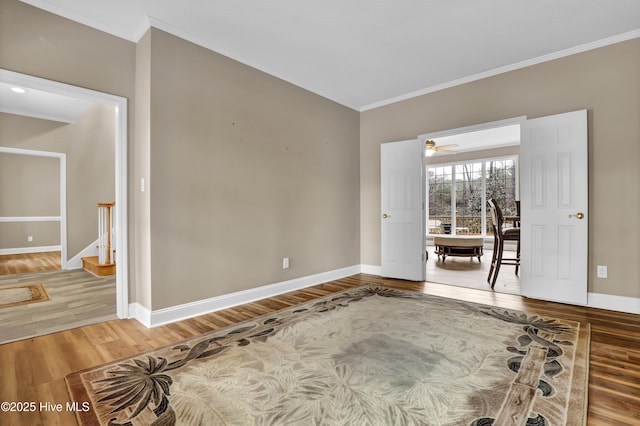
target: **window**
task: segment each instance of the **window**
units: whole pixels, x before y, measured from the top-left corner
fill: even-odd
[[[493,198],[497,200],[505,215],[516,215],[516,209],[515,202],[518,198],[517,177],[517,156],[503,158],[476,160],[445,165],[427,166],[428,206],[428,221],[427,228],[430,235],[439,233],[452,234],[491,235],[490,216],[487,212],[487,200]]]

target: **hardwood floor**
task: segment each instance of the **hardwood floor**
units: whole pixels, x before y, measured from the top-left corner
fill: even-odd
[[[116,291],[115,276],[97,277],[83,270],[61,270],[61,255],[59,251],[8,255],[0,255],[0,287],[8,287],[25,284],[43,283],[51,299],[45,302],[0,308],[0,344],[51,333],[82,326],[110,320],[117,318],[116,311]]]
[[[97,277],[83,270],[52,271],[0,276],[0,288],[26,284],[42,283],[49,295],[50,300],[36,303],[0,308],[0,344],[96,323],[111,320],[117,318],[116,297],[116,281],[114,276],[108,277]]]
[[[488,272],[490,268],[493,251],[488,249],[484,249],[484,254],[479,262],[477,258],[448,256],[443,262],[434,252],[435,246],[427,246],[428,255],[426,275],[427,281],[436,283],[452,285],[488,291],[491,291],[490,285],[487,281]],[[495,291],[501,293],[515,294],[520,295],[520,283],[519,278],[515,273],[514,266],[502,266],[495,285]],[[515,257],[515,252],[506,250],[505,257]]]
[[[201,333],[365,283],[371,283],[520,310],[533,313],[591,323],[592,335],[591,342],[588,425],[640,425],[640,316],[588,308],[577,307],[523,298],[515,295],[429,283],[419,283],[388,279],[370,275],[357,275],[271,298],[151,329],[147,329],[135,320],[116,320],[22,341],[0,345],[0,401],[28,402],[64,404],[69,400],[64,380],[68,373],[173,343]],[[0,413],[0,425],[67,425],[76,423],[73,413],[37,410],[29,413]]]
[[[61,269],[61,251],[53,251],[51,252],[28,253],[20,254],[10,254],[0,255],[0,276],[29,273],[34,272],[52,271]]]

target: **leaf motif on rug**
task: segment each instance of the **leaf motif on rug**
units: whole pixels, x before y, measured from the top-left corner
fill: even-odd
[[[523,424],[564,424],[569,419],[584,419],[584,413],[568,412],[574,407],[585,408],[578,402],[586,390],[586,368],[574,365],[576,351],[589,349],[577,323],[377,286],[363,286],[306,303],[125,360],[70,375],[67,379],[74,400],[91,401],[92,412],[79,415],[84,424],[125,425],[168,424],[440,424],[493,424],[503,413],[511,395],[522,383],[521,376],[531,377],[526,412],[517,414]]]

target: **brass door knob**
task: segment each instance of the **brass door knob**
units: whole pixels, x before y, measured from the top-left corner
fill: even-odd
[[[386,219],[387,218],[389,217],[385,212],[382,216],[382,218]]]
[[[574,217],[576,217],[578,219],[583,219],[584,217],[584,213],[580,212],[576,214],[571,214],[570,213],[569,218]]]

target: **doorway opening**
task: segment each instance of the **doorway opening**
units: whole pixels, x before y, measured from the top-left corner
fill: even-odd
[[[488,278],[494,252],[494,239],[491,218],[487,200],[496,199],[506,217],[514,218],[519,215],[519,161],[520,123],[525,118],[515,118],[418,136],[420,140],[435,142],[436,146],[447,147],[442,151],[426,157],[425,173],[426,185],[426,276],[428,281],[457,286],[487,290],[491,290]],[[512,267],[502,266],[493,290],[504,293],[520,294],[520,281]],[[507,244],[503,257],[515,257],[516,244]],[[449,244],[470,245],[469,249],[449,250]],[[514,221],[507,226],[516,226],[520,223]]]
[[[115,295],[116,317],[121,318],[128,318],[128,253],[127,188],[127,102],[125,98],[35,77],[0,69],[0,84],[21,88],[25,91],[39,92],[51,98],[62,98],[76,100],[94,105],[99,104],[111,109],[113,127],[110,132],[113,136],[114,158],[109,160],[115,169],[112,174],[115,178],[114,186],[115,202],[114,214],[117,225],[115,229],[115,260],[117,265],[115,277]],[[75,256],[70,259],[67,252],[66,206],[66,202],[60,202],[60,235],[61,261],[63,272],[74,273],[73,269],[77,268]],[[38,116],[36,111],[36,115],[18,114],[38,118],[51,119],[44,116]],[[64,175],[61,171],[61,187],[65,187],[63,183]],[[8,111],[3,104],[2,112],[17,113]],[[60,110],[65,109],[59,104],[55,105]],[[110,199],[100,201],[114,201]]]
[[[521,169],[520,184],[522,221],[516,241],[520,242],[520,292],[523,296],[579,305],[587,305],[588,259],[588,113],[586,109],[536,118],[513,120],[502,125],[521,124],[520,161]],[[468,133],[475,129],[449,130],[446,135],[427,134],[413,140],[381,143],[381,275],[385,277],[419,281],[426,281],[426,238],[427,232],[425,158],[428,140],[453,134]],[[495,123],[481,125],[485,129],[496,127]]]

